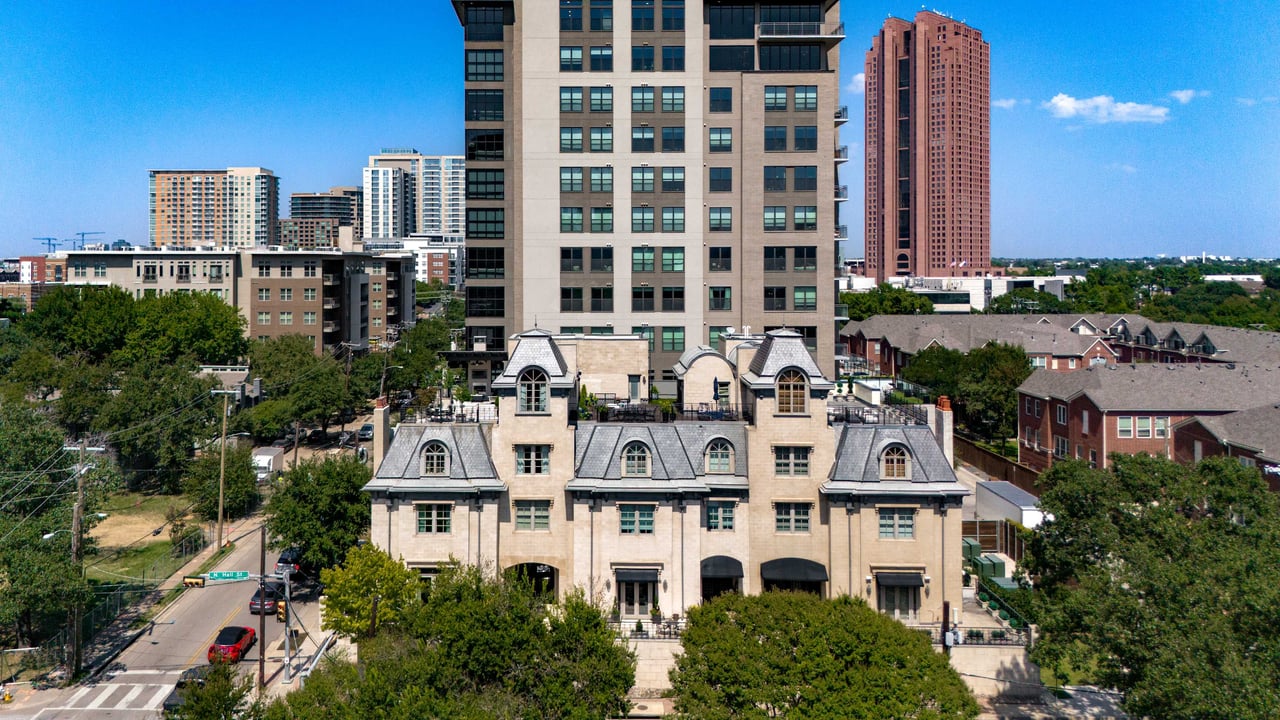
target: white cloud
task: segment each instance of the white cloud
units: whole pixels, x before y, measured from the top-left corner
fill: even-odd
[[[865,73],[859,73],[854,74],[846,88],[847,91],[853,94],[863,94],[865,91]]]
[[[1096,96],[1092,98],[1079,99],[1060,93],[1042,105],[1056,117],[1065,119],[1076,118],[1097,124],[1141,122],[1162,123],[1168,119],[1168,108],[1154,105],[1128,102],[1116,102],[1112,96]]]
[[[1137,172],[1137,168],[1135,166],[1125,163],[1111,163],[1108,167],[1111,169],[1117,170],[1129,174],[1133,174]]]
[[[1252,98],[1247,98],[1237,97],[1236,102],[1241,105],[1246,107],[1250,107],[1256,104],[1258,101]]]
[[[1018,100],[1011,98],[994,100],[990,104],[994,107],[1004,109],[1010,109],[1014,107],[1018,104]]]
[[[1169,96],[1177,101],[1181,104],[1188,104],[1193,99],[1197,97],[1206,97],[1210,95],[1210,91],[1204,90],[1182,89],[1170,92]]]

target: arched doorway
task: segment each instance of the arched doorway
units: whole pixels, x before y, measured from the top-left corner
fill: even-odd
[[[524,563],[509,567],[507,571],[512,577],[529,582],[537,593],[550,596],[553,601],[557,596],[558,584],[557,585],[558,571],[554,566],[542,563]]]
[[[827,572],[822,564],[807,559],[790,557],[768,561],[761,564],[761,575],[764,590],[793,590],[822,595],[823,585],[828,579]]]
[[[710,600],[719,595],[727,593],[741,593],[741,582],[744,575],[741,562],[729,556],[718,555],[706,558],[701,561],[701,597],[704,602]]]

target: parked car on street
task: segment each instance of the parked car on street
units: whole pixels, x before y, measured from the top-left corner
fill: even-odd
[[[358,438],[362,441],[370,441],[373,439],[374,431],[374,427],[372,423],[364,423],[360,428],[358,432]]]
[[[189,687],[203,687],[206,678],[212,669],[213,665],[203,665],[187,669],[180,675],[174,688],[163,702],[163,711],[167,713],[175,711],[184,703],[185,690]]]
[[[319,428],[310,431],[305,438],[305,443],[309,445],[320,445],[327,444],[329,440],[327,431]]]
[[[273,569],[273,575],[278,578],[285,579],[286,573],[294,575],[302,572],[301,563],[301,550],[296,547],[291,547],[282,551]]]
[[[250,614],[276,614],[279,603],[284,600],[285,594],[284,584],[280,582],[268,582],[263,589],[255,588],[250,598],[249,605]]]
[[[254,643],[256,634],[253,628],[244,626],[227,626],[220,631],[208,651],[207,656],[209,662],[226,662],[237,663],[245,656]]]

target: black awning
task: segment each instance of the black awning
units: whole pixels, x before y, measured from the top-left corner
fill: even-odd
[[[701,561],[701,577],[708,578],[740,578],[744,577],[743,567],[740,561],[728,556],[718,555],[706,558]]]
[[[655,569],[619,569],[615,571],[616,580],[619,582],[657,582],[658,578],[658,571]]]
[[[922,587],[924,583],[921,574],[913,572],[878,572],[875,576],[879,585],[893,587]]]
[[[801,582],[824,582],[828,580],[827,572],[822,564],[810,560],[799,558],[781,558],[765,562],[761,566],[761,578],[770,581]]]

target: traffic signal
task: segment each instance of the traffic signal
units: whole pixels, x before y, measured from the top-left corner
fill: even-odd
[[[206,582],[205,576],[183,576],[183,585],[186,587],[204,587]]]

